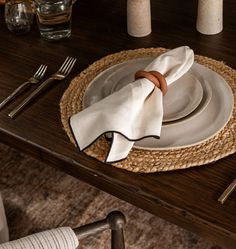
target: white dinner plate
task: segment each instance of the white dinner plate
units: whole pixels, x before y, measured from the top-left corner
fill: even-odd
[[[217,73],[195,62],[189,71],[184,77],[198,85],[196,92],[200,94],[200,98],[194,97],[198,95],[195,93],[191,95],[190,99],[195,100],[198,104],[193,105],[188,112],[189,116],[185,113],[180,119],[177,118],[181,116],[175,114],[174,122],[163,123],[160,139],[150,138],[143,139],[135,143],[135,147],[145,149],[151,149],[155,150],[166,149],[173,149],[192,146],[200,143],[210,138],[218,133],[226,125],[232,114],[233,106],[234,103],[232,90],[225,80]],[[92,81],[90,83],[85,92],[83,103],[84,107],[87,107],[95,103],[117,90],[123,85],[130,83],[132,75],[138,70],[143,69],[155,58],[149,57],[132,60],[115,65],[102,72]],[[180,110],[186,110],[186,105],[182,105],[185,107]],[[173,86],[177,82],[173,82]],[[169,90],[171,91],[171,86]]]

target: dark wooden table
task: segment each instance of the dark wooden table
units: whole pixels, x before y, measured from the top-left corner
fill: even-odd
[[[59,103],[61,96],[68,86],[72,78],[96,60],[106,55],[123,50],[144,47],[161,47],[173,48],[183,45],[189,45],[196,53],[226,62],[230,66],[236,69],[236,5],[234,0],[224,0],[224,32],[214,36],[204,36],[195,31],[195,25],[197,1],[173,0],[160,0],[152,2],[152,24],[153,30],[152,34],[144,38],[133,38],[126,34],[126,0],[112,1],[106,0],[96,1],[80,0],[74,5],[72,37],[68,40],[55,43],[45,42],[40,38],[36,23],[30,33],[20,36],[16,36],[8,31],[4,22],[4,8],[0,7],[0,100],[7,96],[20,83],[29,77],[42,62],[49,65],[48,74],[56,71],[67,55],[78,57],[78,62],[72,74],[65,81],[61,82],[40,97],[15,120],[8,118],[7,113],[23,99],[24,95],[0,112],[0,141],[23,151],[84,181],[98,188],[129,202],[154,214],[229,248],[236,248],[236,192],[231,195],[224,205],[218,204],[217,199],[227,185],[236,177],[236,153],[213,164],[206,166],[172,172],[149,174],[136,174],[113,168],[87,156],[83,153],[79,153],[69,142],[60,122]]]

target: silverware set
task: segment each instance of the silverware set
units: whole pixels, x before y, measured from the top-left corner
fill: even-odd
[[[72,57],[67,57],[58,71],[53,74],[43,82],[24,99],[19,105],[8,114],[8,116],[12,118],[14,117],[19,113],[36,97],[51,86],[54,81],[60,81],[64,79],[68,76],[72,69],[77,59]],[[30,86],[37,84],[41,83],[40,82],[43,78],[47,69],[47,66],[42,64],[38,69],[34,75],[25,82],[23,83],[17,88],[6,98],[0,103],[0,110],[7,104],[10,102],[22,93],[29,89]]]

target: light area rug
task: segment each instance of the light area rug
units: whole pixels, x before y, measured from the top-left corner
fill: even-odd
[[[125,228],[125,241],[127,249],[224,249],[194,234],[155,216],[132,205],[120,200],[89,185],[59,171],[22,153],[0,143],[0,191],[2,195],[6,211],[11,239],[16,239],[37,232],[47,229],[62,226],[68,226],[75,227],[101,219],[105,218],[108,213],[113,210],[121,210],[125,215],[127,220],[127,224]],[[95,236],[82,240],[80,246],[81,249],[106,249],[110,248],[110,232],[108,231]]]

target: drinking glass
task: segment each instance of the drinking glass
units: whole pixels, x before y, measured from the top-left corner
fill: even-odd
[[[18,34],[25,33],[29,31],[30,31],[33,21],[33,17],[34,17],[31,6],[30,2],[27,0],[6,0],[5,7],[5,21],[8,28],[11,31]]]
[[[34,0],[37,19],[38,24],[41,36],[45,39],[48,40],[58,40],[69,37],[71,34],[71,22],[72,4],[72,0]]]

